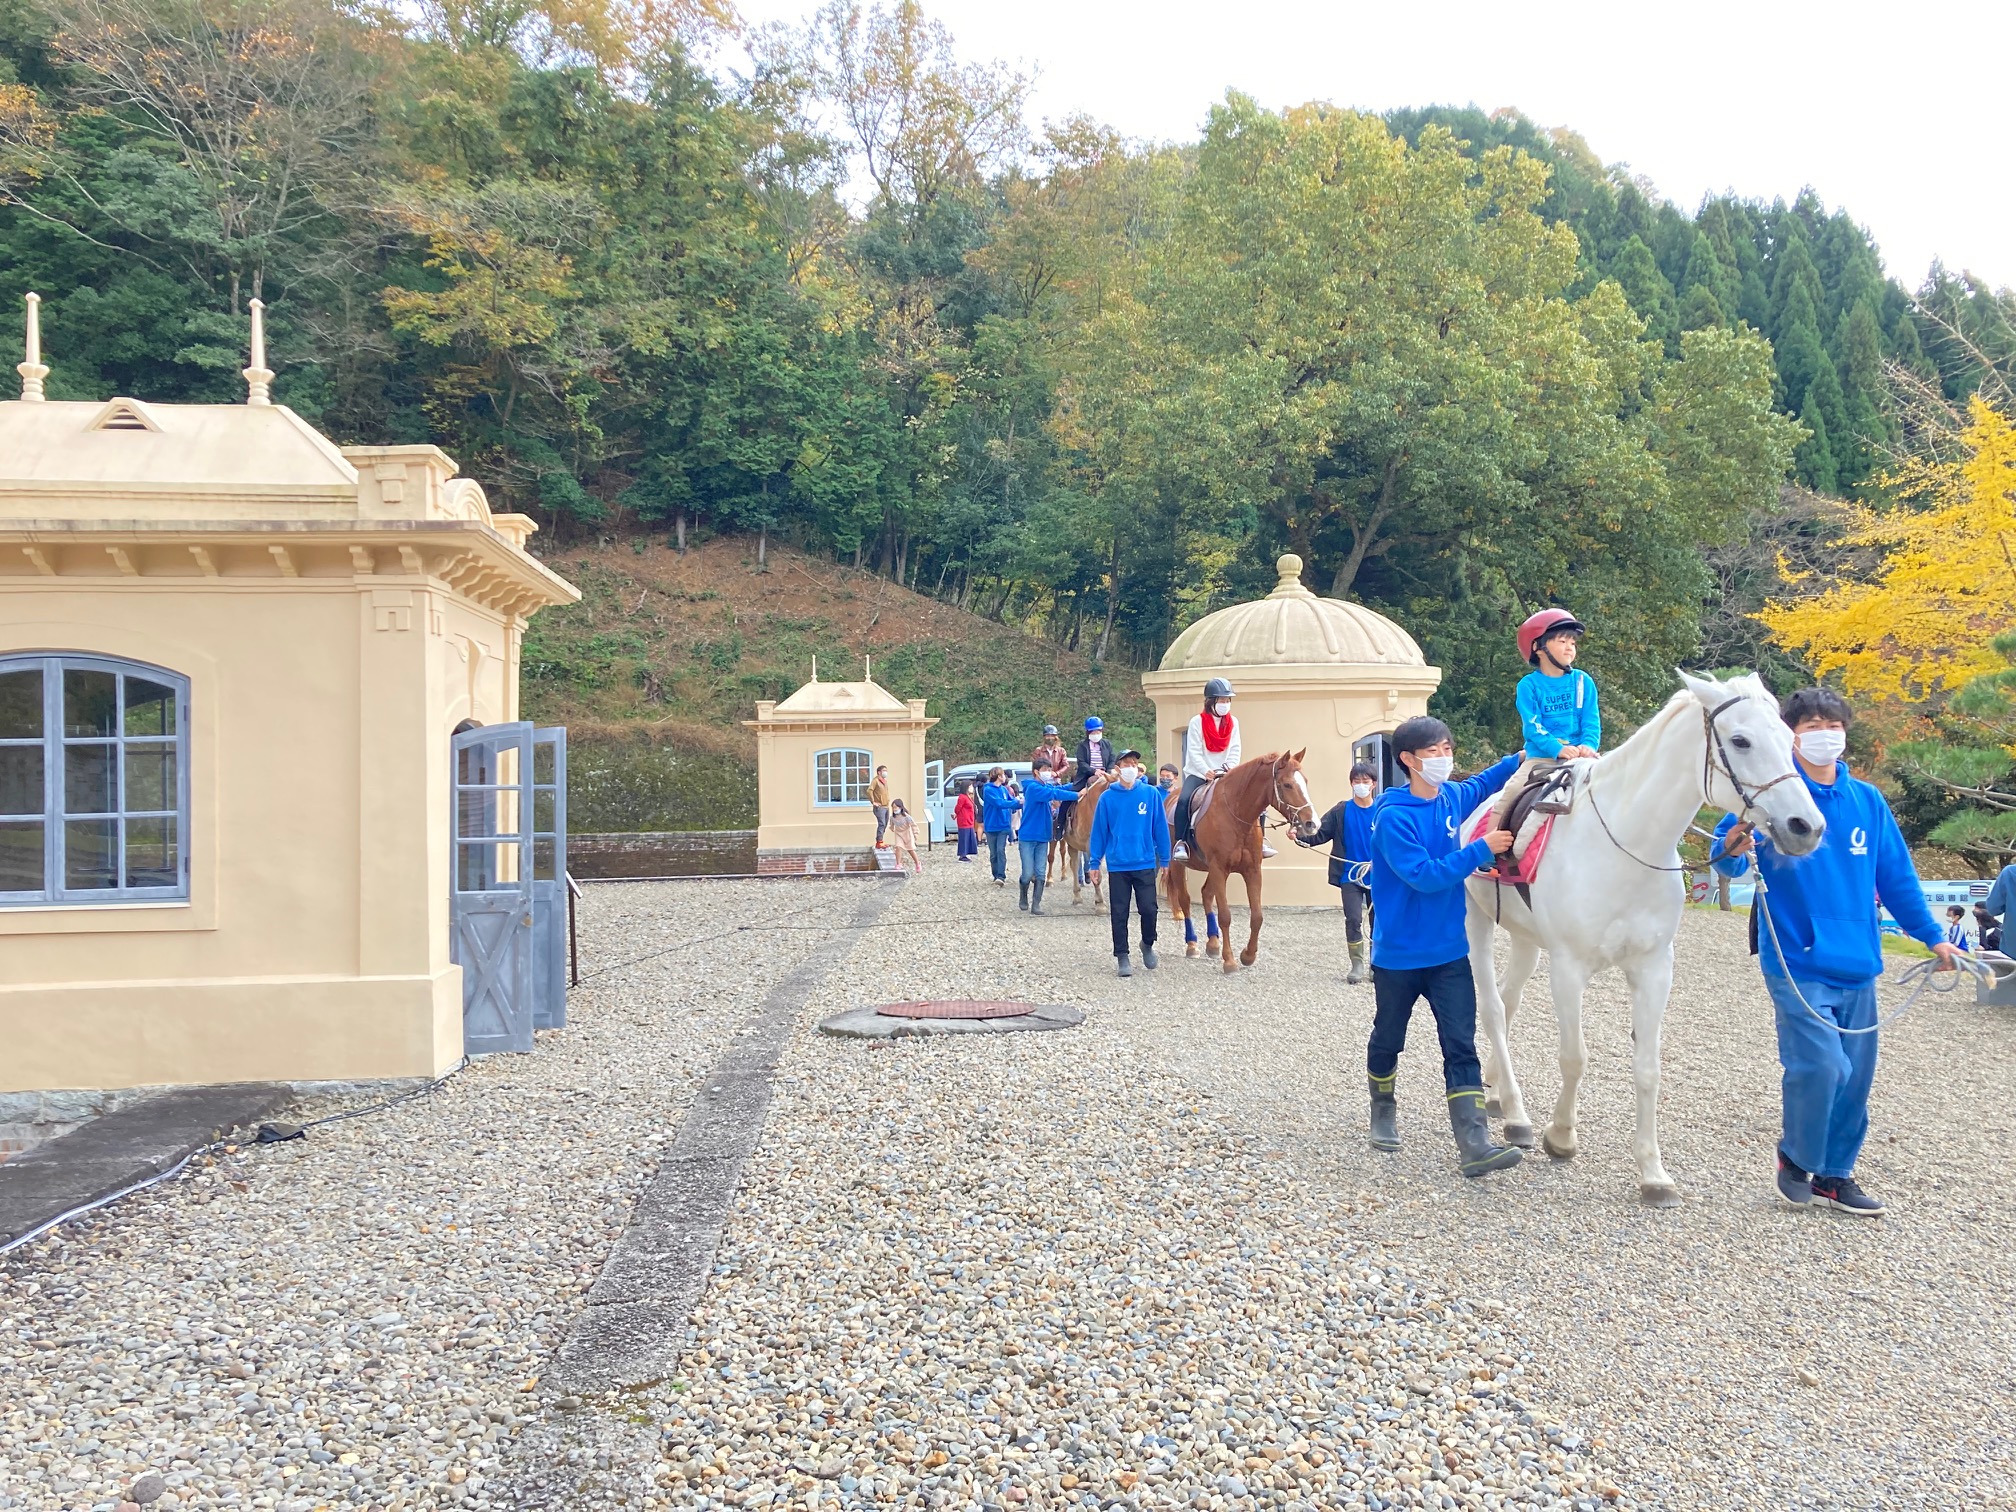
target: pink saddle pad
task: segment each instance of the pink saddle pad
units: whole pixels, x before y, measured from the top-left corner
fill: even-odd
[[[1529,885],[1537,878],[1543,856],[1557,816],[1552,814],[1543,815],[1524,852],[1517,859],[1517,872],[1509,880],[1515,884]],[[1479,815],[1466,839],[1466,843],[1477,840],[1489,831],[1492,820],[1491,812],[1488,808]],[[1508,880],[1496,868],[1485,868],[1477,876],[1499,880]]]

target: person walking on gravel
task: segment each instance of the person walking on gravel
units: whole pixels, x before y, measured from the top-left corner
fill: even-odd
[[[898,869],[902,869],[906,862],[920,875],[923,868],[916,841],[916,824],[900,797],[892,801],[889,832]]]
[[[1878,1035],[1865,1031],[1877,1022],[1876,982],[1883,970],[1878,902],[1888,909],[1907,934],[1934,950],[1941,970],[1953,970],[1959,954],[1933,918],[1906,842],[1882,793],[1852,776],[1842,759],[1852,710],[1838,694],[1813,686],[1785,698],[1780,713],[1794,733],[1795,766],[1826,822],[1820,845],[1804,857],[1785,858],[1732,813],[1718,824],[1710,860],[1723,875],[1740,878],[1756,864],[1764,882],[1751,914],[1751,940],[1774,1008],[1782,1082],[1782,1136],[1777,1157],[1776,1189],[1786,1201],[1872,1218],[1884,1214],[1883,1202],[1862,1190],[1852,1175],[1869,1127],[1868,1100],[1876,1067]]]
[[[1305,841],[1297,836],[1297,843],[1312,848],[1327,842],[1333,846],[1327,870],[1330,884],[1339,888],[1345,919],[1350,966],[1346,984],[1357,985],[1370,980],[1364,926],[1370,901],[1371,821],[1378,774],[1368,765],[1359,762],[1350,769],[1351,798],[1335,805],[1324,817],[1316,833]]]
[[[982,814],[982,828],[987,840],[992,878],[996,885],[1006,887],[1006,849],[1015,811],[1021,807],[1021,801],[1008,789],[1006,769],[997,766],[991,770],[981,792]]]
[[[1465,880],[1512,847],[1512,832],[1498,828],[1467,844],[1458,844],[1461,823],[1483,800],[1497,792],[1522,763],[1522,755],[1508,756],[1469,781],[1451,781],[1453,746],[1449,727],[1429,716],[1405,720],[1391,737],[1392,748],[1409,777],[1407,786],[1390,788],[1375,803],[1372,819],[1373,980],[1376,1012],[1367,1050],[1371,1144],[1381,1150],[1400,1148],[1395,1091],[1398,1063],[1415,1003],[1425,996],[1435,1019],[1441,1047],[1448,1109],[1463,1175],[1476,1177],[1520,1163],[1521,1150],[1491,1143],[1481,1065],[1475,1045],[1476,995],[1468,957]]]
[[[1144,967],[1156,969],[1157,909],[1155,882],[1158,869],[1171,863],[1170,836],[1162,792],[1142,781],[1140,752],[1128,749],[1117,758],[1114,787],[1105,792],[1094,811],[1087,855],[1087,872],[1106,868],[1114,952],[1119,977],[1133,976],[1127,916],[1131,905],[1140,915],[1141,954]]]
[[[1053,782],[1054,770],[1047,759],[1036,767],[1030,780],[1022,785],[1023,808],[1018,840],[1021,868],[1018,905],[1025,910],[1041,916],[1049,851],[1053,830],[1053,803],[1068,802],[1076,797],[1075,790]]]
[[[875,848],[885,848],[890,816],[891,792],[886,765],[876,767],[868,792],[869,803],[876,820]]]

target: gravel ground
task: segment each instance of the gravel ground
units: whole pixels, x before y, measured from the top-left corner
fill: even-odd
[[[363,1508],[503,1505],[486,1488],[506,1447],[547,1409],[549,1393],[527,1387],[570,1320],[702,1071],[813,933],[732,933],[737,921],[820,927],[830,914],[827,889],[873,883],[725,883],[590,888],[584,981],[571,1000],[572,1028],[541,1037],[538,1052],[472,1064],[441,1091],[372,1116],[316,1128],[306,1141],[246,1150],[128,1201],[0,1261],[0,1508],[109,1508],[148,1470],[166,1486],[154,1507]],[[362,1104],[323,1100],[304,1114]],[[680,946],[622,971],[610,966]]]
[[[2006,1163],[2016,1024],[1959,1000],[1925,1002],[1886,1043],[1865,1180],[1894,1204],[1882,1223],[1774,1210],[1767,1199],[1777,1100],[1767,1010],[1736,919],[1689,916],[1667,1037],[1665,1153],[1690,1200],[1665,1214],[1639,1210],[1629,1156],[1628,1028],[1621,983],[1606,976],[1590,992],[1582,1158],[1468,1183],[1455,1174],[1427,1023],[1402,1068],[1404,1153],[1380,1157],[1363,1145],[1362,1059],[1371,990],[1344,987],[1340,918],[1274,913],[1257,967],[1232,978],[1166,951],[1162,971],[1116,981],[1103,920],[1063,902],[1039,920],[941,851],[816,993],[779,1065],[776,1098],[675,1380],[586,1404],[533,1385],[694,1085],[739,1020],[868,883],[639,885],[590,889],[573,1025],[530,1056],[488,1060],[430,1099],[232,1159],[12,1260],[0,1305],[0,1507],[106,1507],[144,1466],[168,1472],[175,1506],[329,1507],[966,1506],[1974,1506],[2012,1503],[2010,1264],[1980,1175]],[[869,1044],[816,1035],[819,1015],[910,996],[1018,997],[1086,1006],[1087,1025],[1064,1033]],[[1552,1022],[1539,981],[1514,1032],[1531,1102],[1552,1100]],[[811,932],[729,934],[623,970],[620,963],[738,920]]]

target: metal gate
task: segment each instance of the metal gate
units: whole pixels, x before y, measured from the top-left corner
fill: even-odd
[[[534,727],[528,722],[475,727],[452,736],[451,762],[452,855],[451,958],[463,967],[465,1054],[532,1050],[534,1025]]]
[[[532,753],[533,867],[531,881],[532,915],[532,1009],[535,1029],[565,1027],[568,984],[568,912],[566,781],[566,729],[555,727],[534,730]]]

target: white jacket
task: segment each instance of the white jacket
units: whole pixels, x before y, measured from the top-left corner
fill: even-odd
[[[1207,751],[1204,742],[1202,712],[1192,717],[1187,730],[1184,743],[1183,770],[1185,777],[1207,778],[1219,770],[1237,766],[1241,760],[1241,734],[1237,716],[1231,716],[1231,729],[1227,749],[1220,754]]]

